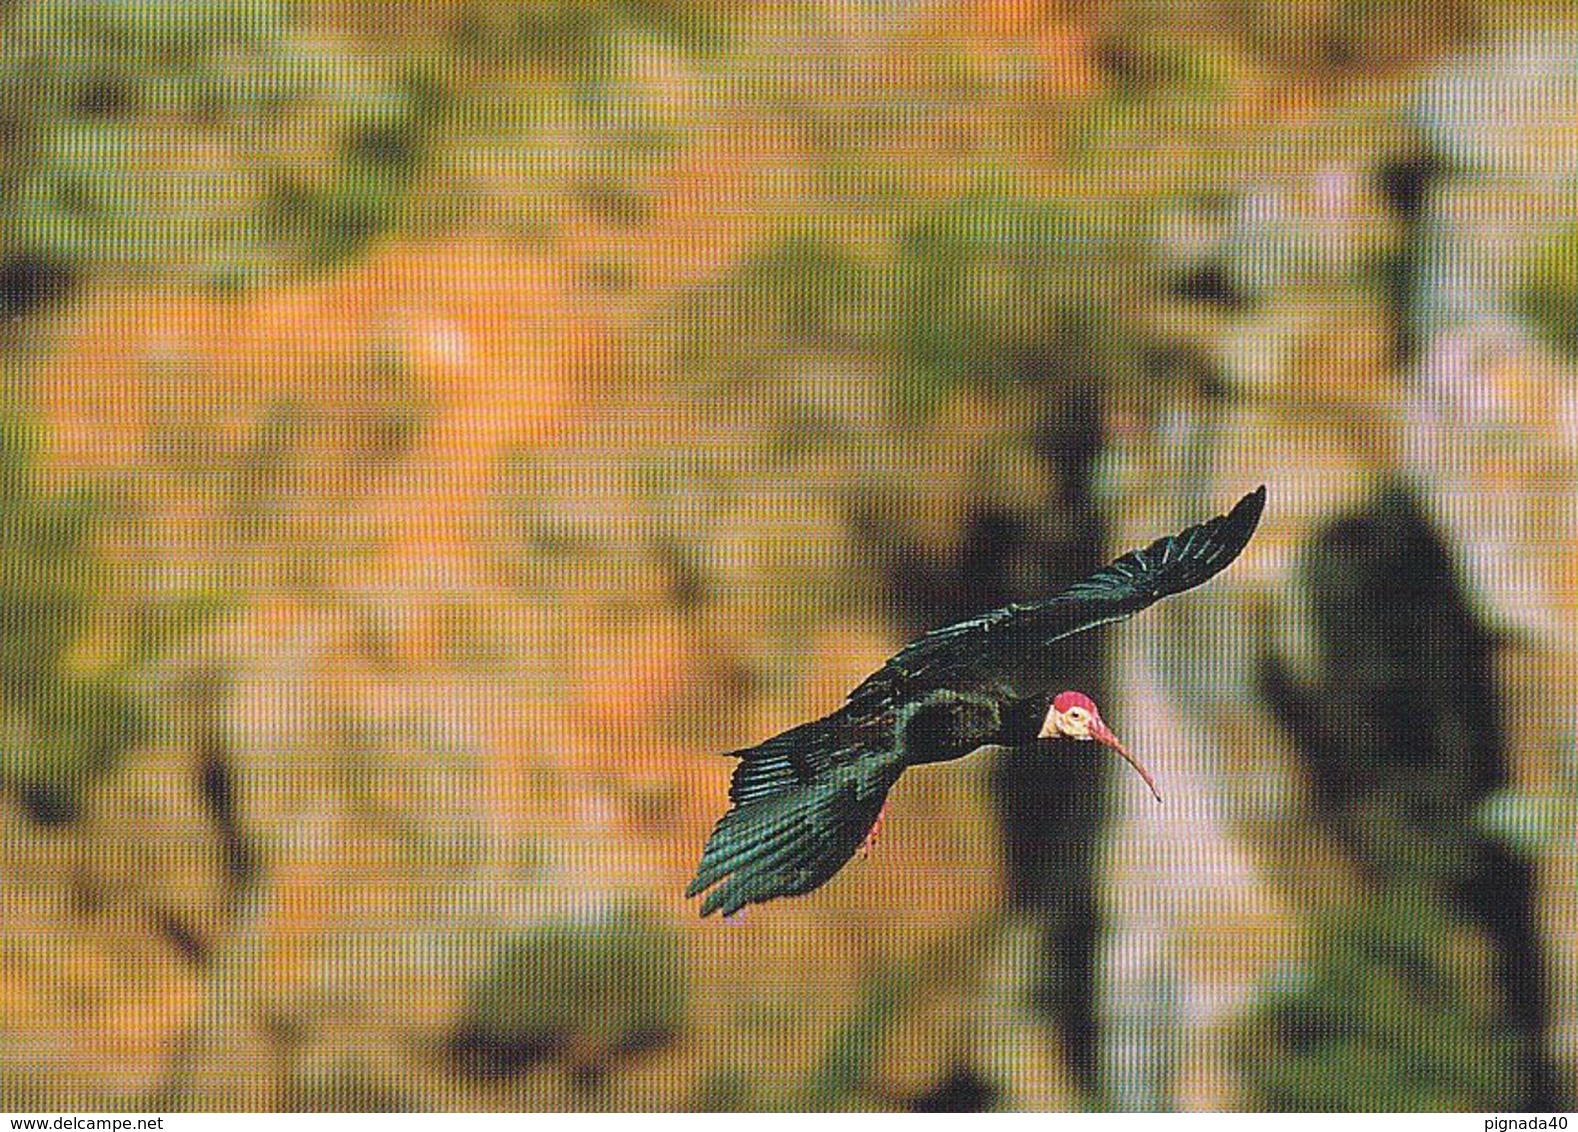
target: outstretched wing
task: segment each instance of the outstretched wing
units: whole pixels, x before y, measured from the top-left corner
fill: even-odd
[[[903,767],[874,753],[845,762],[818,776],[808,783],[753,797],[732,807],[717,823],[704,849],[698,872],[686,890],[687,898],[711,889],[700,908],[703,917],[717,910],[728,916],[748,904],[809,892],[823,885],[852,857],[874,825],[892,785]]]
[[[1044,649],[1057,640],[1106,623],[1127,618],[1164,597],[1198,586],[1228,566],[1240,553],[1256,529],[1265,504],[1264,486],[1245,496],[1231,512],[1127,554],[1044,602],[1008,606],[931,632],[912,642],[850,694],[852,706],[908,698],[929,689],[982,690],[1023,696],[1045,691]]]
[[[794,727],[752,748],[731,752],[731,757],[741,760],[732,777],[729,795],[731,802],[740,805],[805,785],[840,765],[870,754],[870,742],[855,734],[845,712],[835,712],[830,716]]]

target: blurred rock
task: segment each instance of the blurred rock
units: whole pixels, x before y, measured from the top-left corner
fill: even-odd
[[[1435,337],[1425,352],[1404,407],[1404,456],[1435,518],[1450,533],[1473,594],[1496,625],[1533,635],[1535,640],[1570,648],[1578,627],[1578,599],[1565,596],[1578,572],[1578,556],[1562,551],[1573,520],[1559,485],[1578,467],[1578,403],[1568,370],[1518,324],[1503,321],[1469,323]],[[1483,503],[1487,492],[1503,504],[1487,510]]]
[[[1464,54],[1442,66],[1420,86],[1413,109],[1434,147],[1457,167],[1553,186],[1565,182],[1571,187],[1578,174],[1578,141],[1567,127],[1578,115],[1578,40],[1556,28],[1504,35],[1487,47]]]

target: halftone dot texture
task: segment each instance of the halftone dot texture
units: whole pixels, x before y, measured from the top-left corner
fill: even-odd
[[[939,0],[905,3],[445,0],[436,4],[14,0],[0,17],[0,1110],[1019,1109],[1551,1110],[1578,1097],[1578,784],[1572,690],[1578,683],[1578,27],[1560,5],[1504,0],[1329,4]],[[682,894],[727,796],[731,752],[823,715],[906,641],[929,628],[1053,592],[1124,551],[1218,513],[1265,482],[1266,519],[1240,561],[1210,584],[1047,653],[1059,686],[1081,690],[1158,778],[1166,804],[1093,744],[995,751],[904,775],[876,846],[814,893],[703,921]]]

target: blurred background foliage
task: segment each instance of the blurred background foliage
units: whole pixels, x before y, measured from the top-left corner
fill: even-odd
[[[1267,0],[915,0],[903,3],[480,2],[8,0],[0,4],[0,909],[0,1108],[1191,1108],[1519,1110],[1572,1104],[1578,1040],[1573,684],[1577,664],[1578,34],[1569,5],[1528,0],[1276,4]],[[1001,754],[905,780],[878,850],[814,896],[703,925],[678,895],[727,790],[728,751],[826,710],[912,633],[1002,602],[1043,596],[1123,549],[1212,514],[1261,481],[1273,500],[1255,545],[1212,589],[1060,650],[1048,667],[1095,697],[1168,782],[1165,812],[1085,756]]]

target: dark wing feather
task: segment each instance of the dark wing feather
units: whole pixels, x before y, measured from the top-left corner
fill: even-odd
[[[871,751],[871,757],[855,759],[817,777],[814,781],[734,806],[718,821],[705,847],[697,874],[685,892],[689,898],[711,889],[701,907],[703,917],[717,910],[728,916],[748,904],[809,892],[825,883],[850,859],[869,833],[902,766]]]
[[[863,749],[847,728],[841,711],[831,716],[798,726],[769,739],[753,748],[732,752],[732,756],[741,760],[733,775],[729,796],[732,803],[741,804],[807,784],[834,767],[859,755]]]
[[[972,619],[932,631],[907,646],[850,694],[851,705],[893,702],[935,688],[1027,695],[1045,691],[1044,649],[1057,640],[1106,623],[1127,618],[1164,597],[1198,586],[1225,568],[1238,556],[1256,529],[1266,500],[1263,486],[1243,498],[1231,512],[1131,552],[1046,601],[1005,607]]]

